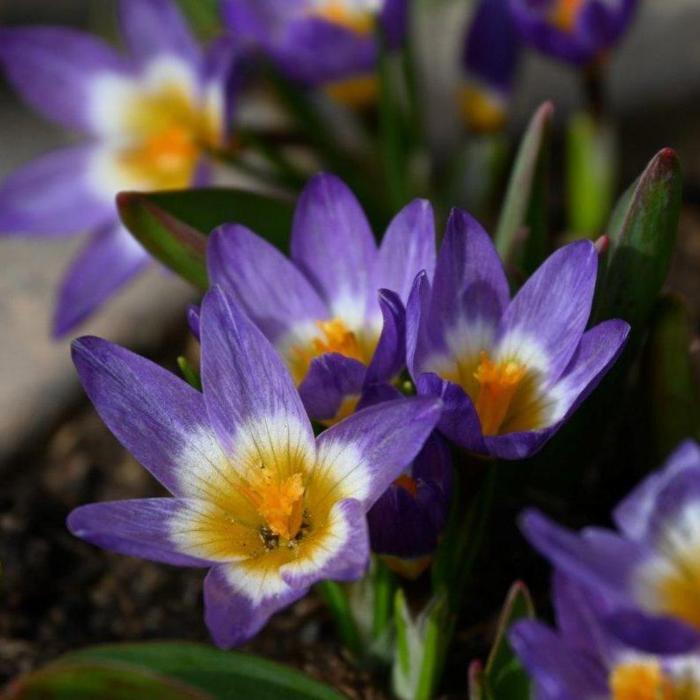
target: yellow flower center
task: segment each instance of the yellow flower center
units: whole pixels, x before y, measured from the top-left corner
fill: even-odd
[[[495,363],[490,360],[488,353],[481,352],[479,365],[474,373],[474,377],[479,385],[478,395],[475,402],[475,407],[481,423],[483,435],[497,435],[507,415],[512,401],[526,373],[526,369],[519,363],[513,360],[508,360]]]
[[[291,373],[297,385],[303,380],[313,359],[327,353],[337,353],[349,358],[368,364],[374,352],[378,338],[371,334],[360,333],[350,329],[342,319],[335,319],[315,321],[320,334],[312,338],[306,345],[293,345],[288,352],[288,361]]]
[[[350,30],[359,34],[368,34],[373,30],[375,20],[374,15],[371,11],[349,7],[347,2],[340,0],[326,0],[309,10],[309,14],[324,20],[328,22]]]
[[[556,0],[555,7],[551,10],[550,17],[551,22],[559,29],[565,32],[570,32],[574,30],[580,12],[584,4],[585,0]]]
[[[158,89],[139,96],[125,111],[123,131],[126,142],[119,155],[119,164],[126,176],[142,187],[153,189],[179,189],[191,184],[199,158],[206,147],[216,145],[220,139],[219,132],[220,116],[211,109],[203,109],[182,86],[174,82],[161,85]]]
[[[332,82],[324,86],[325,93],[333,100],[350,108],[360,110],[371,106],[376,103],[378,94],[378,84],[376,76],[372,75],[358,76]]]
[[[673,682],[665,676],[659,664],[655,662],[633,663],[622,664],[616,667],[611,674],[609,681],[613,700],[680,700],[684,698],[691,699],[693,695],[679,694],[675,692]]]
[[[461,90],[459,96],[459,104],[462,115],[469,128],[480,133],[491,133],[499,131],[505,127],[507,114],[504,102],[493,91],[473,85],[466,85]]]

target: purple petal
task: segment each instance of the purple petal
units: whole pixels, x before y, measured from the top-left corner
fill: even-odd
[[[697,650],[700,645],[700,632],[679,620],[667,617],[654,617],[637,610],[622,610],[613,613],[606,617],[604,622],[609,633],[615,636],[622,644],[645,653],[659,655],[692,653]]]
[[[103,42],[87,34],[71,29],[39,27],[23,29],[0,29],[0,58],[10,82],[31,106],[46,117],[68,128],[91,132],[99,132],[100,127],[94,120],[92,91],[95,79],[112,74],[128,74],[129,66],[121,57]]]
[[[230,452],[233,447],[232,441],[238,428],[251,421],[282,419],[287,426],[292,421],[311,442],[313,438],[311,426],[290,375],[277,352],[262,333],[236,304],[218,287],[213,287],[204,297],[201,316],[201,337],[202,353],[201,368],[205,399],[211,423],[218,435],[220,441]]]
[[[378,383],[390,380],[397,376],[406,365],[406,343],[405,310],[398,296],[393,292],[386,290],[380,290],[379,297],[379,302],[383,318],[382,331],[371,362],[367,370],[367,384]]]
[[[204,583],[205,620],[215,644],[221,648],[228,648],[239,645],[256,635],[274,613],[306,595],[307,590],[290,587],[280,578],[278,572],[270,572],[268,576],[253,575],[240,564],[214,566],[208,574]]]
[[[478,222],[466,212],[453,210],[448,223],[446,233],[438,257],[427,324],[431,335],[442,336],[461,322],[473,323],[478,321],[495,329],[509,301],[509,287],[502,265],[491,239]]]
[[[199,463],[215,463],[220,460],[220,451],[207,424],[206,411],[202,395],[176,376],[155,364],[125,349],[98,338],[84,337],[73,342],[73,359],[86,392],[103,420],[121,443],[145,467],[174,495],[192,495],[183,485],[183,477],[197,469]]]
[[[273,343],[277,341],[297,325],[327,318],[328,309],[303,274],[276,248],[243,226],[235,225],[223,225],[212,233],[207,253],[210,282],[220,286],[241,304],[247,314]]]
[[[365,409],[356,413],[322,433],[318,439],[319,463],[327,463],[337,476],[337,488],[348,491],[346,497],[359,499],[367,511],[415,457],[438,421],[440,413],[440,402],[433,399],[413,398],[382,403]],[[349,463],[347,459],[356,459],[361,461]]]
[[[292,589],[305,588],[321,580],[329,579],[341,581],[353,581],[361,578],[368,568],[370,552],[366,518],[363,505],[358,500],[348,499],[336,503],[329,514],[330,532],[317,547],[321,551],[310,561],[302,559],[283,565],[280,570],[281,577]]]
[[[371,229],[363,211],[356,198],[343,182],[334,176],[321,173],[309,183],[300,196],[294,219],[291,242],[292,259],[297,263],[316,287],[330,307],[334,316],[356,320],[358,324],[365,318],[371,305],[376,308],[375,266],[377,253]]]
[[[212,562],[185,554],[173,539],[171,532],[177,517],[187,507],[185,501],[173,498],[152,498],[91,504],[77,508],[68,515],[67,526],[72,534],[102,548],[122,554],[179,566],[210,566]]]
[[[201,337],[200,328],[200,307],[196,305],[189,305],[187,312],[187,321],[190,331],[197,341],[200,341]]]
[[[488,454],[501,459],[514,460],[523,459],[534,455],[549,441],[562,425],[561,421],[541,430],[520,432],[514,432],[493,436],[485,436],[484,439]]]
[[[182,14],[172,0],[120,0],[119,7],[121,30],[130,52],[139,63],[146,63],[163,54],[179,56],[193,66],[199,67],[202,58],[200,50]]]
[[[53,321],[53,337],[61,337],[72,330],[98,309],[119,290],[145,269],[151,261],[150,256],[132,236],[122,226],[118,225],[96,233],[72,262],[61,284]]]
[[[390,384],[386,383],[374,384],[364,387],[362,397],[356,407],[356,411],[388,401],[403,399],[404,395],[400,391]]]
[[[327,353],[314,359],[305,378],[300,385],[298,390],[307,412],[312,419],[320,421],[331,421],[337,417],[344,400],[359,397],[362,393],[368,368],[360,362],[336,353]]]
[[[381,21],[385,34],[388,46],[393,49],[400,47],[404,40],[408,30],[409,14],[409,5],[408,0],[385,0],[381,15]]]
[[[435,332],[431,333],[430,317],[431,286],[426,272],[421,272],[416,276],[406,307],[406,359],[407,367],[412,378],[416,382],[422,371],[426,360],[432,353],[442,354],[446,352],[445,336]]]
[[[435,243],[435,228],[433,208],[427,200],[416,200],[401,210],[391,222],[380,245],[377,267],[377,285],[397,293],[404,305],[408,300],[416,275],[423,270],[427,273],[429,281],[433,279],[436,258]]]
[[[683,556],[694,557],[694,544],[700,536],[700,482],[700,468],[688,468],[677,473],[667,480],[656,496],[649,518],[645,535],[645,540],[650,543],[673,562],[683,561]]]
[[[482,435],[480,422],[472,401],[460,386],[449,381],[444,380],[433,373],[426,373],[419,376],[416,383],[417,392],[422,396],[431,396],[441,398],[443,407],[442,414],[438,426],[439,431],[452,441],[464,448],[473,452],[483,454],[488,452]]]
[[[0,232],[30,234],[45,236],[72,234],[99,227],[116,219],[113,198],[99,192],[95,182],[91,181],[90,164],[94,154],[94,147],[90,145],[81,145],[58,150],[42,156],[16,170],[7,177],[0,187]]]
[[[531,339],[546,357],[548,376],[552,381],[559,377],[568,364],[579,344],[589,318],[597,274],[598,257],[591,241],[579,241],[563,247],[550,256],[523,286],[511,302],[503,317],[500,331],[502,342],[516,350],[522,338]]]
[[[618,505],[613,514],[614,521],[627,537],[639,540],[645,538],[655,507],[657,497],[666,486],[679,474],[689,469],[700,477],[700,448],[695,441],[689,440],[681,444],[668,459],[663,468],[645,479]]]

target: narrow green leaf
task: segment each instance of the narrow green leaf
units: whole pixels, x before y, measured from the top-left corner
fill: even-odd
[[[527,128],[520,145],[508,186],[495,236],[497,250],[504,261],[512,260],[515,248],[519,241],[527,237],[530,250],[526,255],[528,268],[546,245],[545,197],[546,193],[545,179],[547,154],[550,128],[553,112],[553,105],[547,101],[536,111]]]
[[[201,691],[218,700],[280,700],[341,700],[342,696],[329,687],[294,670],[273,662],[251,655],[238,652],[226,652],[203,645],[187,643],[138,643],[134,644],[97,646],[64,656],[66,662],[96,662],[121,663],[151,671],[181,682]]]
[[[191,386],[199,391],[202,391],[202,385],[200,373],[190,364],[186,357],[182,356],[178,356],[177,360],[178,366],[183,377],[187,382]]]
[[[569,231],[576,237],[582,236],[591,238],[600,235],[611,210],[616,177],[616,138],[612,126],[588,113],[584,112],[574,115],[568,124],[567,141],[567,207]]]
[[[648,323],[658,295],[666,278],[675,244],[681,205],[682,183],[680,164],[674,150],[664,149],[652,159],[631,193],[623,196],[623,203],[616,208],[610,232],[610,246],[605,273],[601,282],[597,310],[597,318],[624,318],[638,335]]]
[[[684,439],[690,436],[700,437],[700,398],[690,356],[691,335],[686,305],[681,298],[669,295],[658,300],[651,322],[650,331],[644,355],[643,370],[644,384],[648,390],[649,424],[652,430],[657,460],[663,459]]]
[[[136,239],[158,260],[188,281],[203,289],[208,287],[206,264],[206,236],[217,226],[224,223],[238,223],[247,226],[280,248],[287,244],[293,213],[292,207],[289,203],[252,192],[220,188],[201,189],[151,193],[124,192],[117,195],[117,204],[122,221]]]
[[[363,655],[363,645],[347,592],[342,585],[334,581],[326,580],[317,584],[317,588],[333,616],[340,638],[347,649],[355,655],[359,657]]]
[[[95,661],[87,659],[54,663],[38,671],[19,678],[2,695],[8,700],[109,700],[133,700],[137,697],[152,700],[216,700],[214,696],[192,687],[176,679],[164,677],[150,671],[127,664],[104,660]]]

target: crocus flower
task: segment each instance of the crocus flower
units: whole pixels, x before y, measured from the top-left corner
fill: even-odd
[[[368,518],[371,548],[373,552],[383,555],[391,568],[412,578],[421,573],[429,564],[447,520],[452,486],[452,462],[449,449],[443,438],[435,431],[412,463],[392,484],[368,513]]]
[[[437,261],[433,285],[423,273],[417,277],[407,307],[407,363],[420,394],[443,397],[445,411],[438,427],[447,437],[471,452],[508,459],[524,458],[536,452],[562,426],[599,382],[621,351],[629,331],[628,323],[612,319],[587,330],[597,272],[597,255],[591,242],[582,241],[567,245],[550,256],[511,300],[508,281],[490,237],[472,217],[461,211],[452,212]]]
[[[507,0],[482,0],[476,8],[467,33],[462,62],[465,75],[465,82],[460,92],[460,105],[463,116],[468,126],[475,131],[482,132],[498,131],[505,126],[514,79],[520,53],[520,43],[511,18]]]
[[[368,562],[369,548],[365,513],[419,451],[436,422],[440,409],[433,400],[404,399],[370,407],[328,430],[317,439],[291,379],[277,352],[244,313],[216,286],[204,298],[201,317],[201,367],[203,394],[154,364],[106,341],[88,337],[74,342],[74,358],[83,386],[105,422],[126,447],[174,497],[101,503],[79,507],[70,514],[67,525],[75,535],[112,551],[177,565],[210,567],[204,584],[205,620],[217,645],[227,648],[253,636],[274,612],[303,596],[319,579],[351,580],[362,576]]]
[[[523,41],[544,53],[577,65],[585,64],[603,57],[605,52],[616,42],[629,26],[639,0],[509,0],[513,19]]]
[[[225,0],[223,6],[225,21],[237,39],[257,46],[272,59],[280,70],[291,79],[310,86],[325,86],[331,97],[350,104],[363,105],[376,97],[376,82],[373,74],[377,57],[376,24],[380,22],[390,47],[400,45],[406,31],[407,0]]]
[[[113,197],[120,190],[179,189],[207,179],[205,150],[222,142],[226,122],[224,84],[229,62],[229,43],[219,43],[204,56],[175,5],[169,0],[123,0],[120,4],[121,29],[129,51],[126,57],[90,35],[71,29],[48,27],[0,29],[0,61],[8,78],[29,105],[54,122],[88,137],[86,142],[49,153],[13,172],[0,187],[0,231],[43,237],[89,232],[89,240],[70,266],[61,284],[53,325],[56,336],[70,331],[145,267],[150,257],[119,223]]]
[[[686,442],[670,457],[664,468],[646,479],[615,509],[613,516],[618,532],[592,527],[576,534],[555,524],[537,511],[529,511],[523,517],[521,527],[531,544],[569,577],[611,598],[623,612],[621,619],[635,619],[635,637],[630,640],[635,646],[644,647],[644,640],[673,633],[680,652],[700,646],[700,478],[700,449],[694,442]]]
[[[609,631],[606,620],[611,608],[608,600],[577,586],[562,576],[555,576],[553,598],[558,628],[554,630],[539,622],[530,620],[520,621],[510,629],[509,640],[533,681],[537,700],[694,700],[700,697],[700,649],[690,654],[677,654],[672,652],[673,642],[669,639],[656,639],[658,651],[654,654],[631,648]],[[670,643],[671,650],[663,649]]]
[[[224,225],[212,233],[207,253],[210,280],[229,291],[285,358],[311,418],[329,422],[350,414],[357,406],[365,387],[393,379],[405,366],[405,321],[404,306],[415,274],[424,268],[431,275],[435,257],[434,217],[429,203],[419,200],[405,207],[390,224],[379,250],[360,204],[346,186],[334,176],[322,174],[312,180],[301,195],[296,209],[291,236],[291,261],[270,244],[240,225]]]

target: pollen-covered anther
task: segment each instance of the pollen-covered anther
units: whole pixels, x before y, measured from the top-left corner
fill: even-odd
[[[194,141],[191,131],[181,126],[174,125],[158,133],[154,134],[147,142],[143,150],[143,157],[151,160],[160,170],[173,172],[185,168],[198,157],[198,149]]]
[[[360,34],[368,34],[373,30],[374,24],[374,16],[370,11],[349,7],[347,2],[340,0],[325,0],[310,10],[310,14],[331,23],[345,28]]]
[[[406,474],[402,474],[394,481],[394,485],[398,486],[398,487],[403,489],[407,492],[412,496],[415,497],[417,493],[418,486],[415,480],[410,475]]]
[[[575,28],[579,14],[584,4],[585,0],[556,0],[555,5],[551,12],[551,22],[559,29],[566,32],[571,32]]]
[[[487,352],[481,352],[480,357],[480,362],[473,376],[479,384],[479,390],[475,405],[476,410],[479,417],[484,435],[497,435],[508,413],[509,408],[516,392],[527,372],[526,368],[517,361],[511,360],[496,362],[491,361]]]
[[[362,350],[359,342],[355,333],[348,328],[342,320],[338,319],[315,322],[322,334],[312,340],[313,346],[317,354],[331,353],[332,352],[341,354],[347,357],[361,361],[363,359]]]
[[[674,700],[675,695],[672,681],[666,676],[658,663],[630,663],[618,665],[612,672],[610,678],[611,700]]]

